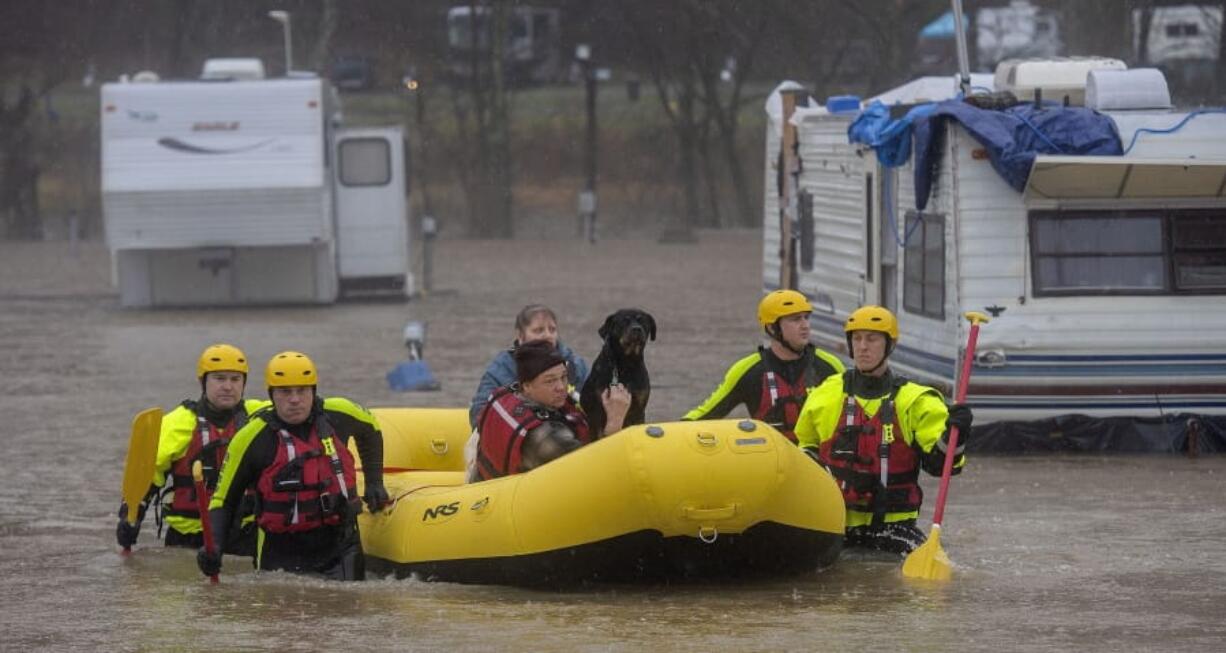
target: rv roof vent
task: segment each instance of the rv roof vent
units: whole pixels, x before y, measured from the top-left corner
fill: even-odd
[[[1170,109],[1172,105],[1169,89],[1164,74],[1154,67],[1128,70],[1091,70],[1088,74],[1086,88],[1086,107],[1100,111],[1119,110],[1137,110]]]
[[[147,70],[143,70],[136,73],[131,77],[131,81],[135,83],[153,83],[158,82],[160,78],[158,74],[155,72]]]
[[[1065,101],[1074,105],[1084,105],[1087,72],[1091,70],[1105,69],[1110,70],[1123,70],[1128,67],[1118,59],[1099,57],[1061,57],[1040,59],[1009,59],[1001,62],[996,68],[994,86],[997,91],[1010,91],[1021,100],[1033,99],[1038,93],[1044,100]]]
[[[200,78],[204,80],[261,80],[265,78],[265,73],[262,61],[257,58],[213,58],[205,61]]]

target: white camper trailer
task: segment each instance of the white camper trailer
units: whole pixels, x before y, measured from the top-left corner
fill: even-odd
[[[123,307],[282,303],[331,303],[342,290],[380,287],[411,294],[403,134],[399,128],[344,130],[334,123],[334,92],[318,78],[105,84],[101,90],[102,184],[106,237],[113,256],[114,274]]]
[[[915,210],[914,159],[899,168],[884,168],[867,146],[849,143],[848,129],[857,114],[798,108],[791,119],[798,140],[795,198],[781,202],[775,168],[783,130],[777,102],[769,113],[763,281],[768,290],[790,283],[814,299],[813,336],[821,347],[846,352],[843,323],[850,312],[864,304],[886,305],[899,315],[902,334],[892,361],[905,375],[950,391],[968,332],[963,311],[987,312],[997,317],[980,332],[969,396],[978,424],[1000,420],[1034,420],[1075,413],[1092,417],[1179,414],[1226,415],[1226,150],[1226,113],[1171,113],[1164,86],[1147,90],[1131,79],[1114,85],[1101,80],[1086,99],[1114,120],[1127,152],[1122,156],[1037,156],[1024,193],[1016,191],[993,170],[982,146],[956,121],[946,121],[932,195],[922,215]],[[929,96],[905,98],[897,89],[889,95],[900,103],[954,98],[956,78],[948,77],[910,85]],[[796,244],[781,248],[781,225],[790,226]],[[945,97],[931,97],[932,81],[942,82]],[[991,79],[977,78],[974,85],[991,87]]]

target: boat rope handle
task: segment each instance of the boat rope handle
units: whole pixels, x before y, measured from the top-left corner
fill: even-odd
[[[717,527],[711,526],[703,526],[698,529],[698,538],[703,542],[707,544],[713,544],[718,538],[719,533]]]

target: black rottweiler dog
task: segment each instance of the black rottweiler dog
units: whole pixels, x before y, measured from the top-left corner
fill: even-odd
[[[586,415],[593,438],[601,437],[607,421],[600,395],[612,384],[621,383],[631,395],[631,400],[623,426],[645,423],[645,410],[650,394],[650,382],[643,355],[647,342],[656,340],[656,322],[649,313],[638,309],[621,309],[608,316],[598,333],[603,341],[603,345],[580,392],[580,405]]]

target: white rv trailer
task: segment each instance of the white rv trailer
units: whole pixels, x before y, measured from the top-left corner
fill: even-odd
[[[185,81],[105,84],[101,94],[102,179],[104,222],[123,307],[289,303],[331,303],[345,290],[381,287],[408,295],[414,288],[410,271],[403,131],[398,128],[340,129],[334,120],[335,102],[331,87],[317,77],[245,81]]]
[[[1143,18],[1143,12],[1150,12],[1150,23],[1146,45],[1148,55],[1146,64],[1172,68],[1182,63],[1199,61],[1211,64],[1218,59],[1223,12],[1221,5],[1182,5],[1139,8],[1133,10],[1133,54],[1140,52],[1140,28]]]
[[[1038,156],[1024,193],[1015,192],[992,168],[981,145],[960,124],[947,120],[933,191],[921,221],[915,209],[914,160],[892,171],[879,164],[872,150],[848,141],[848,127],[856,115],[799,108],[794,115],[800,157],[794,263],[796,286],[814,300],[813,337],[820,346],[846,353],[843,322],[851,311],[864,304],[883,304],[898,313],[902,332],[893,361],[903,374],[951,391],[969,327],[961,314],[970,309],[997,315],[980,333],[969,396],[978,424],[1000,420],[1034,420],[1069,414],[1130,417],[1182,413],[1226,415],[1226,148],[1226,115],[1173,113],[1168,109],[1127,110],[1129,95],[1105,96],[1095,100],[1116,123],[1125,148],[1136,138],[1131,150],[1121,157]],[[774,161],[781,145],[778,109],[769,112],[763,282],[769,290],[781,284],[780,202]],[[887,95],[899,102],[933,101],[955,97],[955,77],[916,81]],[[1171,129],[1188,119],[1176,132],[1153,134],[1139,131]],[[944,95],[933,97],[933,82],[943,85]],[[990,79],[976,78],[975,86],[991,86]]]

